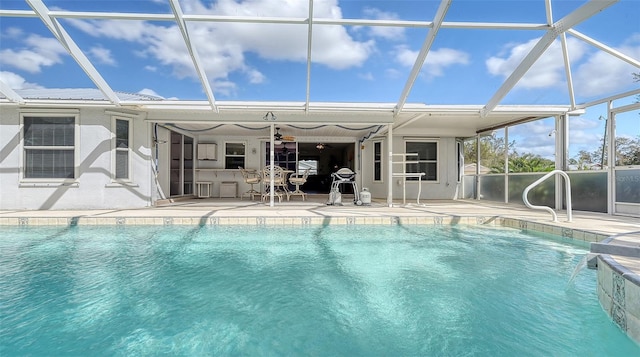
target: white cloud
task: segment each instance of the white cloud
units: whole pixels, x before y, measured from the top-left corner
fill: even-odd
[[[604,52],[600,51],[591,56],[586,62],[579,65],[574,74],[574,83],[577,93],[588,97],[593,96],[604,95],[623,90],[634,84],[633,81],[632,73],[638,73],[638,68],[614,56]],[[640,58],[640,41],[636,35],[636,41],[628,43],[617,49],[620,52],[636,60]]]
[[[237,85],[234,83],[230,81],[224,81],[220,80],[216,84],[217,93],[220,93],[227,96],[234,96],[237,90]]]
[[[408,46],[404,45],[395,47],[395,55],[396,61],[403,66],[408,67],[412,67],[414,64],[419,52],[411,50]]]
[[[553,159],[555,154],[555,137],[553,133],[556,121],[552,118],[538,120],[516,125],[509,128],[509,142],[515,141],[514,148],[520,155],[529,153],[534,155],[538,155],[548,159]]]
[[[577,95],[590,96],[604,95],[627,89],[633,80],[632,74],[637,68],[609,54],[588,45],[578,39],[569,36],[567,40],[574,86]],[[561,44],[557,39],[551,45],[516,85],[521,88],[548,88],[566,86],[566,77]],[[514,43],[506,45],[503,53],[490,57],[485,63],[490,74],[507,78],[535,45],[539,39],[533,39],[525,43]],[[626,43],[617,50],[633,58],[640,58],[640,35],[634,34],[627,39]]]
[[[25,82],[27,81],[19,75],[12,72],[4,71],[0,71],[0,81],[4,82],[11,88],[16,90],[23,89],[39,89],[44,87],[34,83]]]
[[[7,66],[22,70],[31,73],[40,73],[43,67],[48,67],[62,63],[62,55],[66,54],[66,51],[55,38],[47,38],[37,35],[30,35],[23,39],[19,37],[23,35],[20,30],[13,29],[6,32],[9,37],[16,36],[24,46],[19,49],[6,49],[0,50],[0,65]]]
[[[445,69],[453,65],[465,65],[469,63],[469,54],[465,52],[448,48],[443,48],[435,50],[430,50],[421,70],[431,78],[441,76],[443,76]],[[412,51],[405,45],[395,47],[396,52],[395,57],[397,62],[406,67],[412,67],[416,61],[419,51]]]
[[[89,51],[92,57],[96,58],[101,63],[109,65],[114,66],[117,64],[115,60],[112,55],[110,50],[100,46],[98,47],[92,47]]]
[[[543,54],[521,79],[516,86],[523,88],[545,88],[564,85],[566,77],[564,70],[564,63],[562,53],[562,49],[560,41],[556,39]],[[490,57],[485,63],[490,74],[507,78],[516,68],[533,48],[540,39],[536,38],[524,43],[513,43],[506,45],[504,50],[506,53]],[[574,38],[570,38],[567,41],[569,50],[570,62],[579,61],[586,54],[587,48],[585,43]]]
[[[247,54],[251,53],[268,60],[306,62],[307,54],[307,28],[303,25],[250,24],[246,23],[221,23],[217,24],[193,22],[189,24],[189,32],[208,77],[216,91],[232,91],[235,86],[230,83],[228,77],[233,72],[246,73],[251,83],[262,83],[266,79],[260,69],[248,62]],[[173,74],[180,78],[197,77],[192,61],[187,51],[181,34],[176,25],[163,26],[137,21],[92,21],[69,19],[73,26],[92,36],[128,41],[140,45],[136,54],[149,57],[172,69]],[[323,26],[321,31],[313,31],[312,61],[337,70],[361,66],[375,49],[375,41],[357,41],[350,37],[344,26]],[[274,1],[270,0],[222,0],[212,5],[205,5],[201,0],[185,0],[180,3],[186,13],[196,11],[203,14],[238,16],[272,16],[306,18],[308,14],[308,2],[289,0]],[[327,0],[314,3],[314,14],[319,17],[342,18],[341,11],[336,0]]]
[[[571,130],[570,135],[570,145],[572,146],[577,145],[575,146],[585,147],[598,146],[600,145],[600,141],[604,134],[604,131],[600,133],[594,132],[596,131],[590,132],[582,130]]]
[[[374,37],[379,37],[384,39],[397,41],[404,40],[405,36],[405,29],[401,27],[375,26],[369,28],[369,34]],[[381,11],[381,10],[373,8],[364,8],[364,15],[366,18],[370,18],[378,20],[395,20],[399,19],[398,15],[394,13]],[[356,27],[356,29],[360,29],[360,27]]]
[[[555,123],[554,119],[547,119],[543,120],[537,120],[513,126],[509,128],[509,135],[515,134],[520,135],[526,136],[539,137],[544,133],[544,137],[548,137],[548,134],[555,128]]]
[[[93,37],[99,38],[103,37],[120,40],[143,43],[145,42],[145,38],[156,28],[161,26],[151,25],[143,21],[123,20],[103,20],[95,21],[76,19],[67,19],[68,22],[74,27]]]
[[[249,82],[255,84],[263,83],[265,80],[265,76],[260,72],[254,69],[251,69],[247,71],[247,75],[249,78]]]
[[[570,117],[569,122],[569,143],[571,152],[582,150],[592,151],[597,147],[601,145],[600,141],[604,134],[605,126],[605,120],[593,117],[582,116],[578,117]]]
[[[588,130],[600,127],[605,122],[595,118],[596,119],[584,117],[570,117],[569,122],[570,128],[573,130]]]

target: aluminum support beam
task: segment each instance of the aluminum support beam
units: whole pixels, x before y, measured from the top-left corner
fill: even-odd
[[[216,105],[214,96],[205,71],[203,67],[197,52],[193,44],[189,35],[187,25],[184,19],[184,15],[180,6],[178,0],[171,0],[170,2],[172,10],[174,14],[177,25],[180,30],[187,48],[195,68],[213,111],[218,112],[218,109]]]
[[[58,20],[50,15],[49,10],[41,0],[26,0],[27,2],[53,34],[57,38],[59,42],[75,60],[98,88],[105,96],[109,101],[115,105],[120,105],[120,100],[114,92],[93,65],[91,61],[87,58],[74,41],[61,25]]]
[[[591,0],[555,23],[524,58],[520,63],[481,111],[481,116],[486,117],[511,90],[533,65],[542,55],[558,36],[577,24],[591,17],[609,6],[610,6],[619,0]]]
[[[575,109],[576,105],[574,89],[572,77],[572,74],[570,62],[569,50],[567,45],[566,34],[564,33],[560,35],[561,37],[562,52],[564,63],[565,71],[570,102],[571,108]]]
[[[13,90],[8,84],[1,80],[0,81],[0,93],[1,93],[8,99],[13,102],[20,104],[24,104],[24,99]]]
[[[634,66],[640,68],[640,61],[635,59],[620,52],[610,47],[587,36],[573,29],[569,29],[567,32],[572,35],[596,47],[601,50],[606,52]]]
[[[396,116],[400,112],[401,112],[404,106],[415,81],[420,72],[436,36],[443,22],[445,16],[451,4],[452,0],[442,0],[435,16],[432,27],[428,32],[423,45],[418,55],[398,102],[395,109]]]
[[[545,7],[547,23],[550,27],[553,23],[552,7],[551,0],[545,0]]]
[[[308,28],[308,35],[307,58],[307,62],[306,85],[306,89],[305,112],[309,112],[310,94],[310,82],[311,72],[312,40],[313,18],[313,0],[309,0],[309,5]]]
[[[50,11],[49,15],[56,18],[105,19],[155,21],[175,21],[175,17],[170,14],[100,12],[65,11],[56,10]],[[186,21],[229,23],[280,24],[298,24],[303,25],[308,23],[308,18],[274,17],[239,16],[229,16],[202,14],[186,14],[182,17]],[[350,19],[314,18],[315,25],[362,26],[379,26],[413,28],[431,28],[434,24],[429,21],[390,20],[384,19]],[[539,23],[479,22],[443,22],[441,28],[472,29],[532,30],[545,30],[549,28],[548,24]],[[10,10],[0,9],[0,16],[15,17],[38,17],[34,12],[26,10]]]

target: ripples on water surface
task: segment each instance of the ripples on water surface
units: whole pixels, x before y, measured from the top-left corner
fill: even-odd
[[[640,347],[628,339],[609,319],[597,302],[595,270],[582,270],[569,284],[568,280],[587,249],[556,240],[524,235],[516,230],[458,226],[338,226],[295,228],[253,227],[25,227],[3,228],[0,240],[0,355],[126,355],[215,355],[470,356],[619,356],[640,355]]]

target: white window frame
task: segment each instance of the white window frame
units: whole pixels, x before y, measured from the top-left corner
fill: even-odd
[[[111,178],[112,182],[132,182],[132,152],[133,126],[133,122],[132,118],[121,116],[112,116],[111,145]],[[126,149],[121,148],[117,148],[117,121],[119,120],[128,122],[128,143]],[[117,151],[127,151],[127,178],[117,178]]]
[[[384,183],[384,168],[383,164],[384,160],[384,148],[383,141],[374,141],[372,145],[372,154],[373,170],[372,174],[373,182],[380,183]],[[376,180],[375,171],[375,167],[377,163],[380,167],[380,178]],[[380,156],[379,160],[376,160],[376,152],[375,148],[378,144],[380,148]]]
[[[53,184],[68,185],[77,185],[79,177],[79,164],[80,159],[79,155],[80,137],[80,118],[78,110],[61,110],[49,109],[35,110],[20,112],[20,166],[19,173],[21,186],[30,186],[42,184],[46,186]],[[25,129],[25,118],[37,118],[39,117],[49,117],[70,118],[74,118],[74,145],[70,147],[55,147],[57,149],[63,148],[73,150],[74,164],[74,178],[29,178],[25,177],[26,165],[26,149],[50,149],[55,148],[52,146],[39,146],[33,147],[25,145],[24,131]]]
[[[421,178],[422,183],[439,183],[440,181],[441,167],[439,166],[440,158],[440,140],[426,140],[414,139],[410,140],[404,140],[404,147],[405,153],[409,153],[406,151],[407,143],[435,143],[436,147],[436,160],[418,160],[411,156],[407,156],[405,161],[419,161],[419,163],[435,163],[437,172],[435,181],[428,179],[427,174]],[[417,183],[419,179],[407,178],[407,183],[413,182]]]
[[[229,170],[233,169],[237,170],[239,168],[237,167],[232,167],[228,168],[226,167],[227,163],[227,158],[230,157],[242,157],[243,159],[244,165],[239,165],[245,167],[246,166],[247,160],[247,150],[248,146],[246,141],[226,141],[225,143],[224,141],[223,151],[223,155],[224,159],[223,164],[225,169],[229,169]],[[241,155],[234,155],[232,154],[228,155],[227,152],[227,145],[229,144],[241,144],[244,148],[244,153]]]

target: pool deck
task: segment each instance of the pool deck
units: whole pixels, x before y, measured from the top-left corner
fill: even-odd
[[[615,258],[621,252],[630,252],[619,257],[631,271],[640,275],[640,218],[574,211],[572,222],[566,222],[566,212],[558,212],[558,222],[553,222],[549,212],[530,209],[520,205],[470,200],[430,200],[417,202],[395,202],[391,208],[383,201],[373,199],[371,205],[356,206],[348,199],[343,200],[344,206],[326,205],[327,195],[308,195],[308,199],[303,202],[300,197],[292,197],[291,201],[275,202],[274,208],[264,202],[229,198],[183,199],[153,207],[133,209],[93,210],[42,210],[32,211],[10,210],[0,211],[0,225],[31,224],[68,224],[74,220],[83,224],[98,224],[120,220],[130,224],[200,224],[213,219],[220,224],[248,224],[293,223],[292,218],[305,219],[307,223],[321,222],[325,224],[384,223],[384,219],[394,219],[401,223],[431,223],[435,222],[447,224],[464,223],[485,224],[502,217],[527,222],[529,226],[520,225],[515,227],[535,230],[562,235],[596,244],[595,248],[602,249],[605,245],[616,249],[598,252],[610,254]]]

